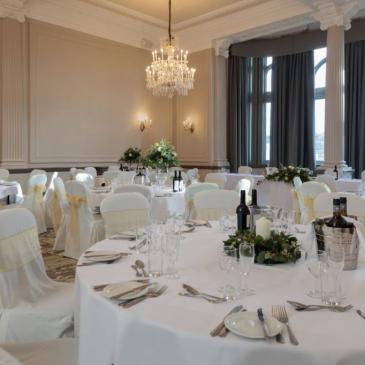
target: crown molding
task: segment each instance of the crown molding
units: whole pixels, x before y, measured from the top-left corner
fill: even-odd
[[[0,0],[0,18],[5,18],[5,17],[14,19],[20,22],[25,22],[26,4],[28,0]]]
[[[345,30],[350,29],[351,25],[351,20],[361,9],[365,7],[365,0],[300,0],[304,3],[310,6],[313,10],[312,16],[316,21],[320,22],[320,28],[324,31],[333,26],[343,26]]]

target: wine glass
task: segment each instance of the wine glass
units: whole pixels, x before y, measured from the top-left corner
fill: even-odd
[[[321,272],[326,264],[328,259],[328,255],[326,251],[318,250],[311,252],[307,252],[305,257],[306,259],[306,264],[309,271],[315,280],[315,284],[314,289],[310,290],[306,293],[309,297],[313,298],[322,299],[322,284],[320,280]]]
[[[237,250],[238,249],[224,246],[222,250],[221,246],[218,250],[218,260],[220,269],[224,272],[224,284],[221,289],[223,292],[223,297],[227,300],[236,300],[236,286],[234,282],[234,277],[235,271],[237,267]]]
[[[239,261],[240,271],[243,283],[243,287],[241,287],[241,293],[245,296],[249,296],[255,294],[255,291],[252,289],[250,289],[248,283],[249,275],[254,264],[255,254],[255,249],[253,244],[246,242],[242,242],[239,247]]]

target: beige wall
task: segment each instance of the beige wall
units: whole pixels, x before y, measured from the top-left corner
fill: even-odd
[[[66,166],[89,163],[103,165],[116,161],[124,150],[132,145],[143,147],[163,137],[171,138],[171,101],[164,98],[155,98],[145,89],[144,71],[150,60],[150,52],[63,28],[31,20],[24,24],[8,19],[1,20],[2,70],[3,87],[2,92],[2,126],[1,130],[2,150],[0,157],[1,165],[11,167],[54,166]],[[153,119],[153,128],[143,133],[139,131],[137,119],[143,114]]]

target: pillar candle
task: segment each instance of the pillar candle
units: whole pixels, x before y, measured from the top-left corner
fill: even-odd
[[[270,238],[271,236],[271,223],[267,218],[263,217],[262,217],[257,220],[256,221],[256,235],[258,235],[262,236],[265,240]]]

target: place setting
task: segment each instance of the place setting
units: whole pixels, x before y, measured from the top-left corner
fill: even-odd
[[[83,266],[87,266],[96,264],[100,263],[111,264],[121,259],[121,258],[130,256],[131,254],[127,252],[111,251],[107,251],[102,250],[98,251],[86,251],[82,256],[79,261],[77,265],[78,267]]]

